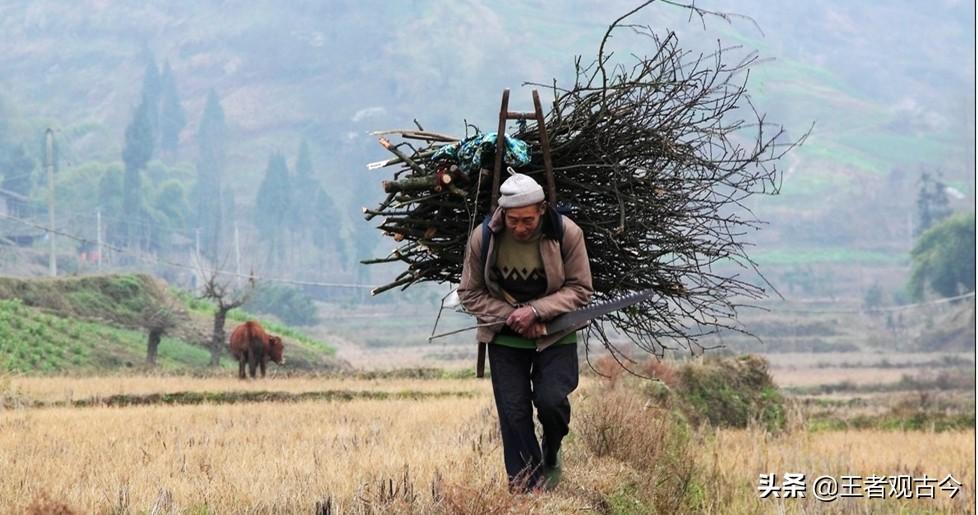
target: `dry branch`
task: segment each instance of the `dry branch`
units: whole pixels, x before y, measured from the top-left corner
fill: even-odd
[[[648,27],[626,26],[648,39],[652,55],[613,65],[604,46],[614,32],[623,28],[621,17],[608,28],[595,61],[585,66],[576,60],[576,80],[572,86],[539,85],[553,90],[553,107],[545,118],[559,203],[584,230],[598,300],[650,288],[660,291],[661,299],[610,315],[606,321],[640,348],[658,356],[671,347],[699,351],[698,337],[720,329],[738,329],[734,298],[761,299],[766,290],[731,273],[719,274],[714,267],[730,264],[757,271],[746,251],[744,235],[762,226],[744,202],[754,194],[776,194],[780,187],[779,157],[805,139],[784,142],[784,129],[771,125],[751,104],[746,88],[749,67],[756,62],[756,55],[728,64],[723,47],[708,55],[681,49],[673,32],[661,37]],[[439,194],[445,167],[453,164],[431,158],[447,141],[426,133],[434,143],[406,155],[384,139],[383,145],[397,157],[385,163],[400,166],[395,180],[383,182],[388,198],[376,209],[365,210],[367,218],[385,217],[379,228],[403,245],[389,256],[369,263],[402,261],[406,272],[374,293],[425,281],[459,281],[467,234],[488,213],[493,177],[478,170],[465,174],[454,170],[449,188],[464,191],[467,196]],[[531,145],[531,163],[517,170],[546,184],[537,125],[531,120],[512,135]],[[615,353],[606,332],[597,325],[590,331]],[[404,138],[418,137],[418,130],[400,131]],[[483,167],[488,168],[494,156],[482,155]],[[715,14],[687,6],[698,15]]]

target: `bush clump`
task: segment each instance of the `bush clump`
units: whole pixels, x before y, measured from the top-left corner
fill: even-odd
[[[316,309],[311,299],[298,289],[282,285],[264,284],[256,288],[253,295],[243,307],[247,311],[258,313],[274,315],[287,324],[305,326],[314,325],[319,322]]]
[[[748,355],[735,358],[708,359],[683,365],[678,370],[678,392],[683,410],[694,423],[708,423],[715,426],[744,428],[753,423],[759,423],[769,431],[778,431],[784,428],[785,422],[784,399],[769,373],[767,361],[758,356]]]

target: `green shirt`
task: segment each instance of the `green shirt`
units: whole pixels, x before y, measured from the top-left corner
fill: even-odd
[[[534,341],[523,337],[506,334],[497,334],[492,343],[514,348],[535,349],[536,345]],[[556,345],[577,343],[576,332],[571,332],[553,344]]]

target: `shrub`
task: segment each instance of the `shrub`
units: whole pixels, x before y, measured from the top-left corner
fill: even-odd
[[[693,489],[694,464],[689,427],[669,406],[650,402],[637,390],[621,382],[609,383],[600,392],[588,397],[574,423],[575,431],[587,449],[597,457],[610,457],[629,465],[639,472],[644,481],[627,492],[618,491],[606,501],[613,507],[621,508],[630,507],[652,506],[657,513],[673,513],[690,509],[690,493]]]
[[[699,423],[707,422],[712,425],[743,428],[754,422],[762,424],[769,432],[783,429],[785,424],[784,399],[768,372],[767,361],[758,356],[748,355],[730,359],[704,359],[698,362],[686,364],[679,369],[680,383],[679,389],[684,410],[691,420]]]
[[[297,289],[282,285],[269,285],[258,286],[253,295],[243,308],[248,311],[274,315],[288,324],[297,325],[313,325],[318,323],[316,309],[310,298]]]

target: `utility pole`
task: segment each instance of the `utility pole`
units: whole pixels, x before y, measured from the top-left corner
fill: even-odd
[[[52,277],[57,277],[57,268],[55,252],[55,235],[53,231],[55,224],[55,210],[54,169],[53,142],[53,131],[50,127],[45,132],[45,165],[47,169],[49,194],[48,197],[48,233],[50,249],[49,262],[49,272]]]
[[[234,240],[235,250],[236,272],[236,286],[240,291],[241,285],[241,268],[240,251],[239,232],[236,220],[234,223]]]
[[[97,270],[101,273],[102,265],[102,254],[103,250],[102,235],[101,212],[99,208],[97,211],[97,250],[96,248],[97,256]]]

